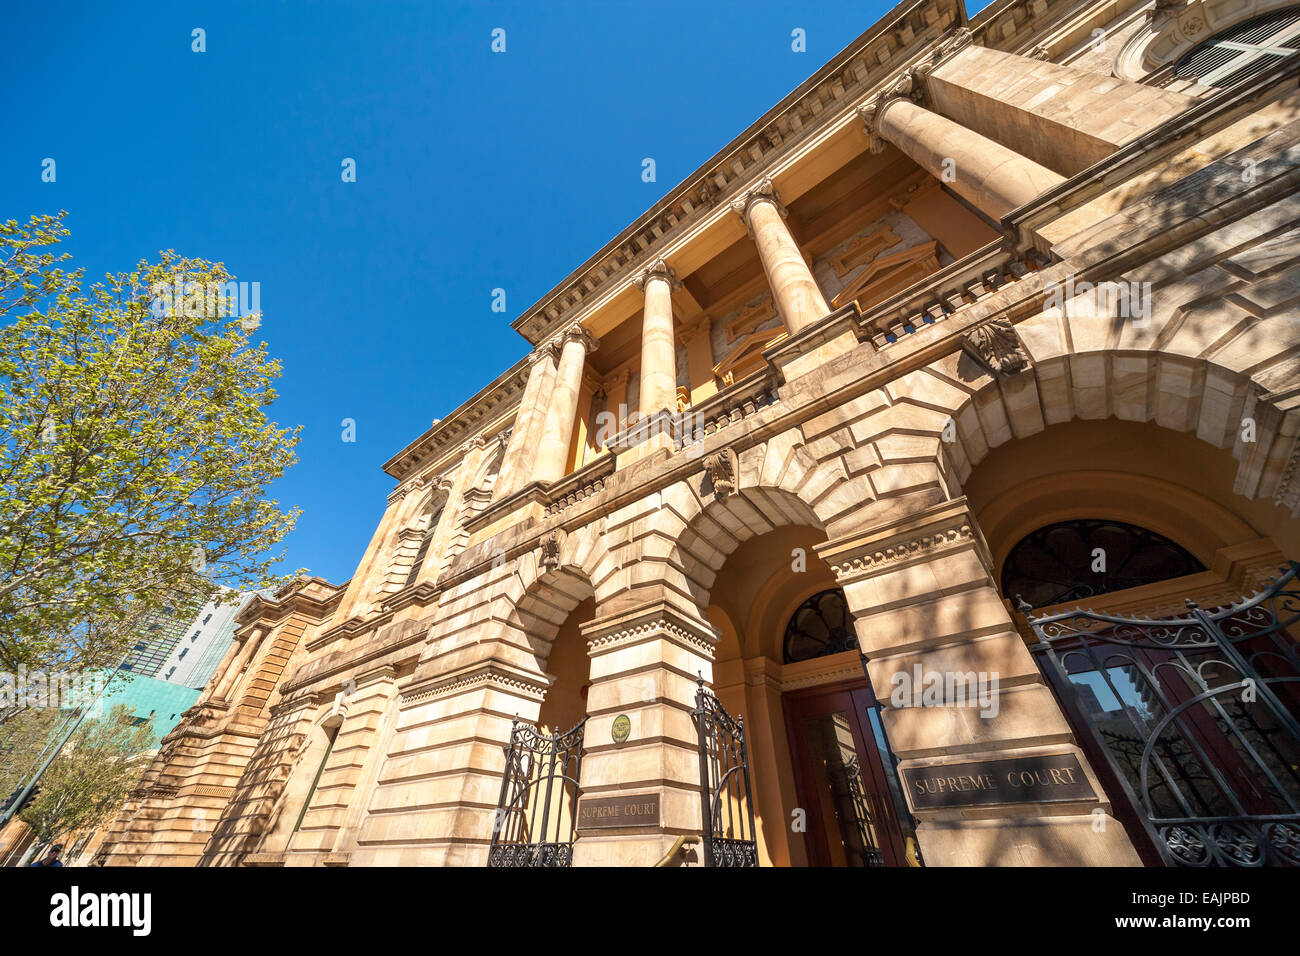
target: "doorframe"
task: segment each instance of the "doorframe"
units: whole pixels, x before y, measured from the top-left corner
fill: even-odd
[[[883,765],[884,756],[879,748],[866,711],[879,704],[865,676],[858,679],[840,680],[784,692],[780,697],[794,776],[795,791],[807,805],[808,825],[804,840],[809,866],[829,866],[831,862],[820,858],[824,850],[807,837],[819,826],[824,836],[829,836],[828,821],[823,819],[819,802],[804,800],[816,787],[806,746],[802,745],[796,721],[817,713],[797,713],[805,705],[820,698],[840,697],[847,700],[847,708],[836,708],[829,704],[825,714],[841,709],[850,715],[850,727],[860,762],[870,769],[870,778],[863,781],[871,788],[876,829],[886,867],[907,867],[906,848],[903,833]]]

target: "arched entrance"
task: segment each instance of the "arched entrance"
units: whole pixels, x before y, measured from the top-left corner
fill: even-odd
[[[914,829],[879,713],[879,707],[864,668],[861,679],[789,691],[782,698],[799,803],[805,814],[805,848],[810,866],[877,867],[916,864],[918,860]],[[782,642],[784,663],[788,665],[844,654],[858,654],[858,644],[842,589],[830,588],[808,598],[789,619]]]
[[[511,619],[526,638],[547,683],[535,723],[515,718],[505,750],[505,761],[487,861],[493,867],[572,867],[573,851],[578,835],[578,801],[580,797],[590,679],[590,662],[580,627],[593,617],[595,604],[589,580],[572,570],[560,568],[543,574]]]
[[[828,567],[816,556],[815,547],[826,540],[818,527],[786,524],[731,547],[707,590],[707,618],[721,634],[714,667],[714,692],[728,715],[744,719],[760,863],[764,865],[863,866],[909,865],[918,862],[913,826],[905,803],[844,596]]]
[[[996,451],[974,471],[966,486],[993,554],[1001,593],[1015,608],[1027,642],[1137,851],[1147,865],[1300,865],[1300,658],[1293,631],[1300,618],[1300,590],[1285,551],[1295,532],[1275,507],[1231,494],[1233,464],[1225,452],[1148,425],[1110,422],[1059,426]]]

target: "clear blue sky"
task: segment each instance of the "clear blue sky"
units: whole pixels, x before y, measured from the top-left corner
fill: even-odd
[[[0,155],[0,219],[67,209],[72,235],[67,248],[92,279],[164,249],[223,262],[242,280],[261,282],[262,333],[285,369],[274,419],[305,426],[299,463],[274,489],[279,500],[305,509],[288,543],[288,562],[339,583],[352,575],[394,484],[380,465],[519,358],[529,349],[508,323],[887,11],[890,3],[840,0],[713,2],[372,3],[11,3],[6,7],[0,89],[7,129]],[[491,312],[491,289],[507,290],[507,314]],[[344,156],[357,160],[357,182],[340,181]],[[507,53],[491,52],[491,31],[506,29]],[[807,53],[791,52],[791,30],[806,30]],[[206,53],[191,52],[194,27],[206,29]],[[57,182],[40,182],[45,157],[57,162]],[[357,442],[341,441],[343,418],[357,421]],[[641,182],[644,157],[656,160],[657,182]]]

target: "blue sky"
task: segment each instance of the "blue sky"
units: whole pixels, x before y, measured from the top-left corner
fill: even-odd
[[[261,282],[262,334],[285,367],[273,416],[279,423],[304,425],[299,464],[273,489],[279,501],[305,510],[289,540],[288,563],[341,583],[353,573],[395,483],[380,470],[383,462],[522,356],[529,347],[508,323],[887,11],[887,2],[662,2],[376,3],[11,4],[7,11],[0,91],[8,126],[0,156],[0,219],[67,209],[72,236],[66,247],[92,279],[168,249],[225,263],[241,280]],[[491,312],[492,289],[505,288],[507,313]],[[191,52],[191,30],[206,30],[206,53]],[[340,180],[344,157],[357,161],[356,183]],[[490,51],[493,29],[506,30],[506,53]],[[45,157],[57,162],[57,182],[40,181]],[[807,53],[790,50],[795,27],[806,32]],[[645,157],[656,160],[657,182],[640,178]],[[356,443],[342,441],[344,418],[356,420]]]

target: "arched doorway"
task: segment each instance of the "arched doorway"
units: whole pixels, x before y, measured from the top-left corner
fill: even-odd
[[[1016,609],[1023,635],[1135,848],[1147,865],[1300,865],[1300,659],[1293,632],[1300,619],[1300,587],[1285,554],[1295,532],[1277,508],[1232,494],[1233,460],[1193,438],[1134,422],[1061,425],[996,451],[972,473],[966,487],[992,551],[1002,595]]]
[[[511,618],[528,643],[547,686],[537,711],[536,723],[515,717],[505,749],[505,761],[487,862],[490,867],[572,867],[574,846],[578,836],[578,802],[580,798],[591,665],[580,627],[593,617],[595,604],[590,581],[570,568],[545,573]]]
[[[861,678],[786,692],[782,700],[798,798],[806,829],[804,842],[809,865],[853,867],[897,866],[920,863],[912,820],[902,795],[894,757],[888,745],[878,705],[864,668]],[[817,592],[802,603],[789,618],[782,640],[783,663],[788,666],[844,654],[859,654],[858,644],[843,591],[837,587]]]

